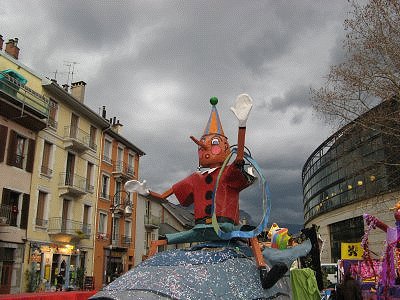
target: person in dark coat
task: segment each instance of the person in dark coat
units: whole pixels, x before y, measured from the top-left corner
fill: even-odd
[[[359,282],[353,278],[350,272],[346,272],[343,283],[338,286],[337,292],[336,299],[341,300],[360,300],[362,299],[361,288]]]
[[[57,280],[56,291],[62,291],[62,287],[64,283],[64,279],[61,273],[58,273],[57,277],[56,278]]]

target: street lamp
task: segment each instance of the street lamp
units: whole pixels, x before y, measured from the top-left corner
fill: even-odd
[[[125,191],[121,190],[115,193],[112,199],[112,202],[110,206],[111,218],[111,232],[109,249],[110,249],[109,255],[108,266],[107,270],[108,282],[110,282],[110,276],[112,276],[114,271],[117,272],[118,265],[113,266],[112,257],[113,249],[118,247],[119,234],[119,230],[116,232],[116,227],[114,223],[117,220],[116,215],[127,217],[132,216],[132,208],[133,204],[130,198],[130,193]]]

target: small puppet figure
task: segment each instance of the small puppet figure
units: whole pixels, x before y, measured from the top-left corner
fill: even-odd
[[[190,137],[198,147],[199,166],[204,170],[195,172],[184,179],[176,183],[169,189],[163,193],[159,194],[148,189],[145,181],[141,182],[135,180],[129,181],[125,184],[125,189],[129,192],[136,192],[145,196],[149,195],[164,199],[174,194],[182,206],[188,206],[194,204],[195,227],[188,231],[165,235],[169,244],[220,240],[211,225],[212,219],[212,201],[218,175],[225,160],[231,152],[227,137],[224,134],[216,106],[219,100],[213,96],[210,100],[212,107],[210,116],[202,136],[199,140],[192,136]],[[215,209],[218,223],[224,231],[231,231],[238,227],[239,223],[239,192],[253,183],[254,177],[244,170],[244,151],[246,124],[247,119],[252,106],[252,100],[246,93],[237,97],[234,107],[230,107],[239,121],[237,153],[235,160],[225,168],[220,176],[218,188],[215,190],[217,199]]]

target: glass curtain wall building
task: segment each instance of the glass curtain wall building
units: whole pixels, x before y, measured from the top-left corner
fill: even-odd
[[[393,133],[387,134],[384,126],[397,126],[397,123],[391,124],[389,119],[384,125],[380,122],[372,122],[370,126],[362,126],[357,120],[342,128],[325,141],[313,152],[304,165],[302,173],[304,216],[306,228],[314,224],[319,225],[317,220],[330,216],[331,220],[324,221],[331,222],[327,228],[327,240],[330,240],[331,260],[336,261],[339,257],[338,249],[340,242],[336,237],[340,236],[333,232],[332,228],[337,228],[334,223],[344,221],[334,212],[347,207],[352,209],[352,218],[362,216],[362,209],[356,212],[356,208],[362,206],[370,213],[367,206],[362,204],[365,200],[374,198],[374,201],[380,201],[378,196],[394,192],[399,190],[400,176],[400,168],[396,165],[400,163],[398,152],[400,144],[399,139]],[[357,222],[359,228],[352,230],[353,234],[347,234],[344,242],[354,242],[361,239],[363,232],[363,222]],[[381,104],[376,110],[397,111],[398,101],[390,101]],[[370,110],[360,118],[372,118],[374,111]]]

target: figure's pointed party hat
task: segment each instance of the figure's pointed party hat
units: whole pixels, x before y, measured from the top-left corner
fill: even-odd
[[[211,113],[205,129],[203,135],[203,136],[211,134],[219,134],[225,136],[216,106],[218,102],[218,98],[217,97],[213,97],[209,99],[212,106]]]

